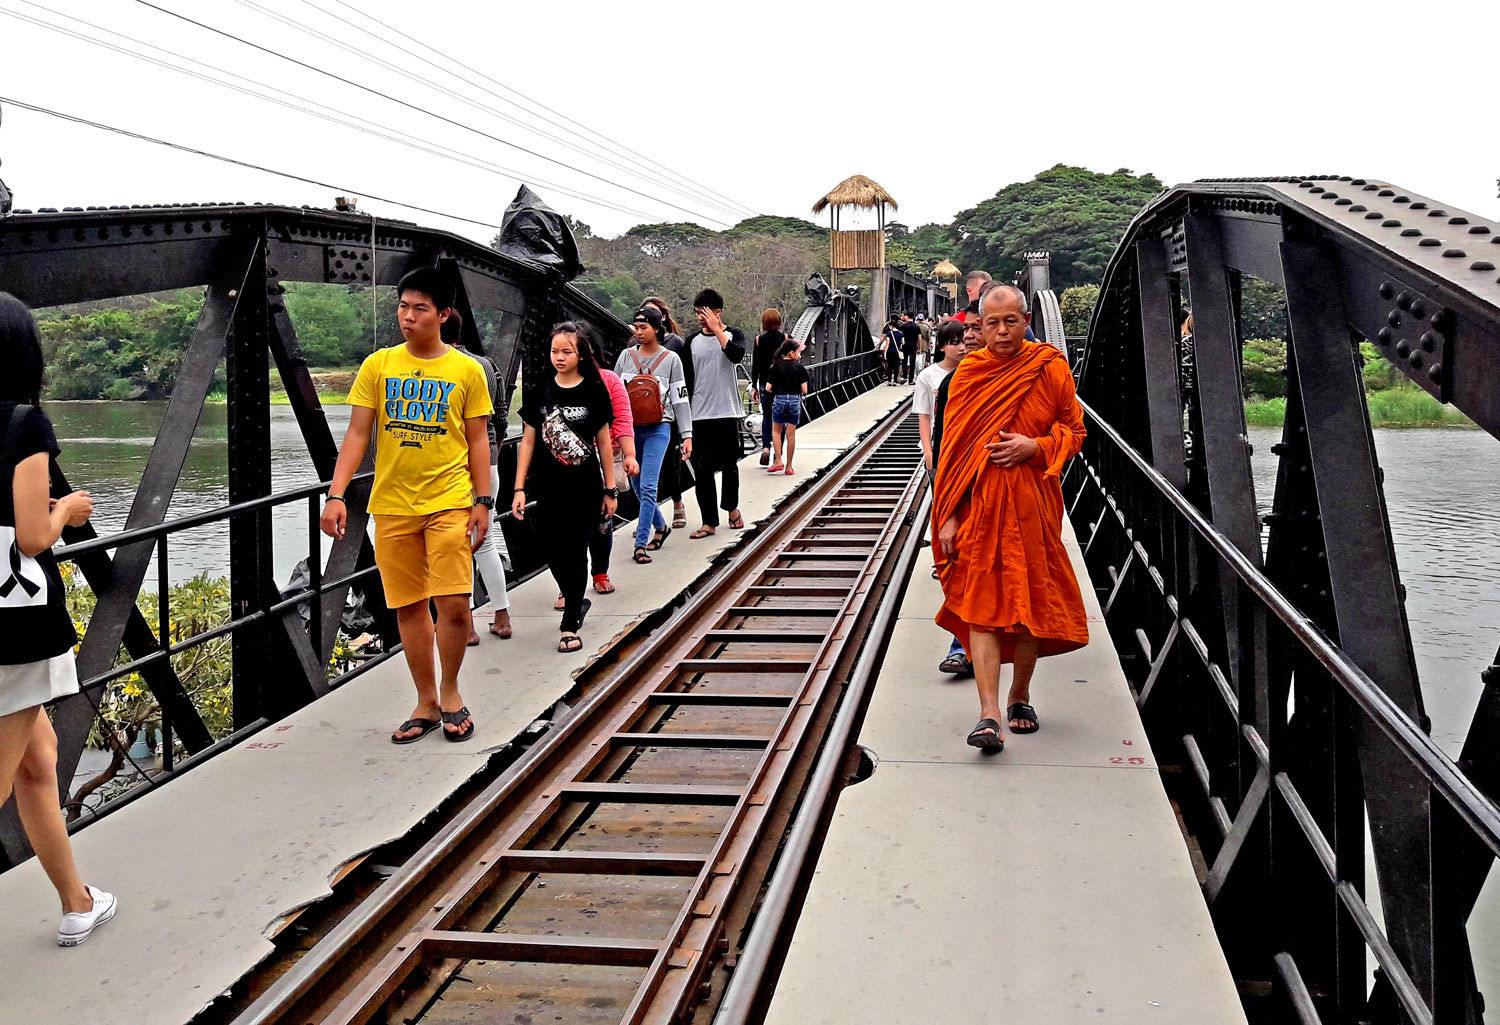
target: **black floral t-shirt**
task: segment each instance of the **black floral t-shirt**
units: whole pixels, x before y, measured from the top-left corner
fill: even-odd
[[[557,385],[555,379],[550,379],[525,391],[520,413],[523,422],[537,430],[538,436],[532,459],[532,467],[546,479],[554,480],[587,475],[602,480],[594,443],[598,430],[614,421],[613,407],[607,390],[602,381],[586,379],[568,389]],[[560,420],[588,453],[581,463],[570,464],[559,459],[546,437],[549,419],[555,424]]]
[[[22,554],[15,533],[14,473],[16,465],[30,457],[44,452],[53,458],[61,452],[50,421],[39,407],[27,407],[13,433],[10,429],[17,406],[9,402],[0,402],[0,664],[15,665],[46,660],[71,650],[77,639],[71,618],[66,609],[63,584],[55,561],[49,549],[33,557]],[[11,436],[10,451],[4,451],[6,434]]]

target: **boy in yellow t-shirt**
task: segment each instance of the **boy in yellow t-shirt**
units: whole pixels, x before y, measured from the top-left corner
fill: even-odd
[[[389,606],[396,611],[405,657],[417,691],[417,704],[410,718],[391,735],[394,744],[412,743],[440,726],[449,742],[468,740],[475,726],[458,690],[457,678],[471,630],[472,551],[484,540],[493,506],[489,474],[490,455],[487,422],[493,409],[481,366],[441,341],[441,326],[452,312],[454,289],[439,270],[426,268],[409,272],[399,283],[398,321],[406,343],[375,352],[364,360],[350,394],[351,416],[321,520],[322,531],[334,538],[343,537],[348,520],[343,495],[364,456],[372,435],[378,429],[374,481],[368,507],[375,520],[375,557]],[[439,686],[433,663],[434,623],[428,611],[429,599],[437,607],[436,639],[442,674]]]

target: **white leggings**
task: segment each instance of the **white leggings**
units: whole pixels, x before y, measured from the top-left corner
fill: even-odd
[[[473,555],[475,565],[489,595],[495,612],[508,610],[509,605],[503,561],[509,562],[510,557],[500,524],[493,518],[483,541]],[[499,484],[498,466],[492,465],[490,470],[491,496],[496,496]]]

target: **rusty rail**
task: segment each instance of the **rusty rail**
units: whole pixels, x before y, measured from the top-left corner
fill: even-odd
[[[372,1021],[510,1020],[545,1009],[568,1020],[669,1023],[711,1006],[718,992],[713,967],[746,934],[759,891],[863,649],[884,641],[871,629],[883,604],[900,596],[895,573],[924,489],[913,424],[904,404],[764,526],[726,569],[385,883],[236,1018],[237,1025],[352,1025]]]

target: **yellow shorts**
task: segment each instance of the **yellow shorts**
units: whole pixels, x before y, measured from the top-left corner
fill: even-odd
[[[469,509],[454,509],[426,515],[375,515],[375,558],[385,592],[387,606],[393,609],[423,601],[435,595],[472,594],[472,554],[467,530],[470,516]]]

